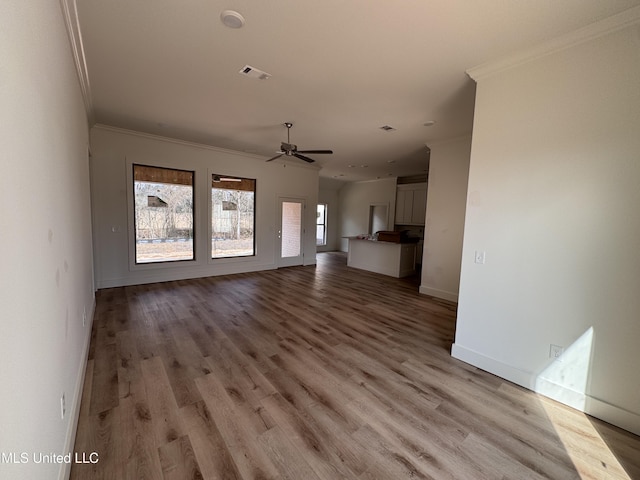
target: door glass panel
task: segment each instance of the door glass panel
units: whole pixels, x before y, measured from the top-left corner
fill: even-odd
[[[301,253],[302,204],[298,202],[288,202],[284,201],[282,204],[282,221],[281,254],[281,258],[298,257]]]

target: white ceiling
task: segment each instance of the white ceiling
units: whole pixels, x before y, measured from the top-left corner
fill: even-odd
[[[310,155],[321,168],[320,175],[348,181],[421,174],[427,169],[428,144],[471,133],[475,83],[464,73],[467,69],[538,44],[640,4],[640,0],[297,0],[76,0],[95,122],[271,157],[287,137],[283,122],[292,121],[291,140],[300,149],[334,149],[334,155]],[[231,29],[221,24],[220,13],[230,8],[242,14],[247,22],[242,29]],[[248,79],[237,72],[247,64],[272,74],[268,80]],[[389,133],[378,128],[385,124],[397,129]],[[437,121],[431,128],[423,125],[429,120]]]

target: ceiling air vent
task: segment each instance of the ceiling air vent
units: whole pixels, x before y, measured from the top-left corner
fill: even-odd
[[[388,125],[384,125],[380,127],[381,130],[388,131],[395,131],[396,129]]]
[[[238,72],[241,74],[252,78],[256,78],[260,80],[264,80],[268,79],[272,75],[265,72],[248,65],[246,65]]]

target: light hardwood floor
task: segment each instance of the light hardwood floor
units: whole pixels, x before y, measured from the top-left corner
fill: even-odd
[[[343,253],[318,254],[318,266],[103,290],[99,291],[74,452],[99,454],[98,464],[73,464],[71,479],[326,479],[507,479],[640,478],[640,438],[544,398],[450,357],[455,325],[455,306],[418,294],[415,280],[401,280],[348,268]]]

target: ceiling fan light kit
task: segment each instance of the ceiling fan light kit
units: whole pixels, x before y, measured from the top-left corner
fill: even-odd
[[[292,156],[302,160],[308,163],[312,163],[316,161],[302,154],[332,154],[333,150],[298,150],[296,145],[290,143],[290,130],[293,125],[290,121],[283,124],[287,129],[287,142],[282,142],[280,150],[275,153],[279,154],[265,161],[270,162],[284,155],[287,156]]]

